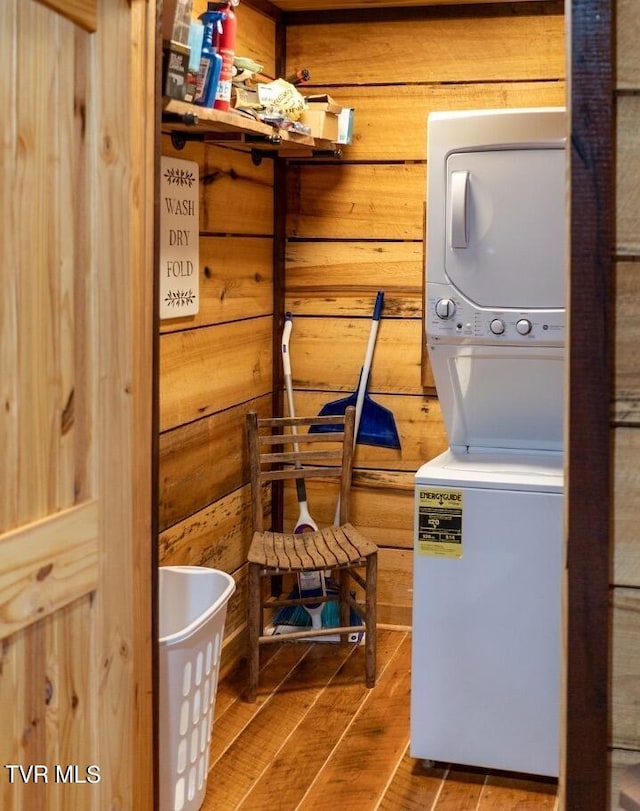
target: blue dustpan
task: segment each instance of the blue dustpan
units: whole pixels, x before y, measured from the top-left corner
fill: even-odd
[[[397,449],[401,448],[400,439],[392,412],[374,401],[367,392],[374,347],[380,318],[384,301],[384,291],[379,291],[376,298],[367,350],[357,389],[351,395],[325,404],[319,412],[319,416],[332,416],[344,414],[348,406],[354,406],[356,410],[355,425],[356,443]],[[310,432],[334,431],[339,430],[339,426],[325,426],[315,425],[310,428]]]

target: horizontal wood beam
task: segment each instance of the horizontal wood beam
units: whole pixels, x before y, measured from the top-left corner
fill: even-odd
[[[514,14],[564,14],[564,4],[558,0],[516,0],[516,4],[500,0],[479,4],[472,0],[438,0],[413,6],[395,7],[390,8],[388,3],[383,7],[349,8],[337,8],[338,3],[324,3],[324,10],[287,10],[288,5],[286,1],[279,4],[286,10],[282,19],[285,25],[308,25],[338,23],[385,22],[391,20],[408,22],[418,19],[434,19],[452,17],[514,16]]]
[[[64,16],[73,22],[76,23],[88,31],[95,32],[97,25],[97,0],[37,0],[42,4]]]
[[[98,509],[96,500],[91,500],[5,534],[0,539],[0,640],[30,625],[96,588],[98,577]]]

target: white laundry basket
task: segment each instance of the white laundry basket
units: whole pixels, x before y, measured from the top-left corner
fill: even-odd
[[[167,566],[159,568],[159,760],[159,811],[198,811],[204,799],[209,759],[209,749],[227,604],[235,589],[235,582],[231,576],[219,570],[197,566]]]

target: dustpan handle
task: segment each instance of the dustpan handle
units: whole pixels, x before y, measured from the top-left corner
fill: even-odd
[[[374,321],[379,321],[380,319],[384,303],[384,291],[378,291],[374,307],[373,318]]]
[[[367,390],[379,323],[384,303],[384,291],[378,291],[374,308],[369,338],[364,361],[360,376],[357,395],[354,434],[354,442],[357,437],[365,396]]]
[[[370,333],[363,366],[360,373],[356,402],[356,406],[354,430],[354,448],[357,441],[358,432],[362,413],[365,395],[367,390],[376,338],[380,319],[384,303],[384,291],[378,291],[374,308]],[[334,524],[338,525],[340,522],[340,497],[338,497],[334,518]]]

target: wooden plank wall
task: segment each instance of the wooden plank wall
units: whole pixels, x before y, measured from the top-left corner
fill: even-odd
[[[640,25],[637,7],[631,0],[619,0],[616,4],[617,23],[616,106],[616,268],[613,282],[614,342],[614,365],[612,422],[613,474],[613,528],[614,540],[611,576],[613,653],[611,676],[612,713],[610,742],[612,759],[611,808],[618,808],[620,771],[626,766],[640,763],[640,539],[638,533],[640,510],[640,477],[638,463],[640,452],[640,365],[638,360],[637,343],[640,331],[640,220],[638,213],[640,174],[638,135],[640,128],[640,58],[637,47]]]
[[[563,5],[553,2],[378,12],[365,15],[344,13],[287,16],[286,74],[301,66],[310,69],[312,82],[304,92],[328,92],[342,105],[355,108],[354,145],[344,147],[341,161],[290,162],[288,167],[285,278],[286,308],[294,314],[291,354],[297,411],[314,413],[325,403],[355,389],[365,351],[376,290],[385,290],[385,303],[370,383],[371,397],[394,413],[403,450],[358,445],[355,461],[354,519],[381,546],[379,617],[384,623],[409,624],[411,620],[413,517],[412,477],[418,467],[447,447],[441,414],[424,351],[422,310],[427,114],[433,110],[565,105],[565,53]],[[310,492],[310,503],[319,520],[331,520],[333,506],[320,497],[317,507]]]
[[[164,135],[161,154],[198,162],[200,170],[200,309],[197,316],[161,321],[160,347],[159,556],[160,565],[201,565],[217,567],[236,576],[237,590],[229,606],[226,625],[225,661],[244,654],[242,632],[245,627],[244,563],[251,533],[249,472],[245,451],[245,413],[252,408],[266,415],[271,409],[272,388],[274,167],[272,159],[255,166],[249,153],[226,147],[189,143],[183,151],[174,150],[169,137]],[[260,61],[267,76],[275,76],[275,21],[244,4],[237,7],[238,33],[236,53]],[[194,16],[206,9],[206,0],[195,0]]]

